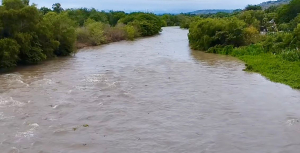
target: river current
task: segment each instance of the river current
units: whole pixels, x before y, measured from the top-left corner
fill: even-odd
[[[236,58],[194,51],[189,48],[187,35],[189,31],[174,27],[168,27],[159,35],[134,41],[124,41],[101,46],[82,49],[74,56],[63,58],[58,58],[35,66],[21,67],[12,72],[0,75],[0,153],[6,153],[300,153],[300,92],[285,85],[271,82],[258,74],[243,71],[245,64]]]

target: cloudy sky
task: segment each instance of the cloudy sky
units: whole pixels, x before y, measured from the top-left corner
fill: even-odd
[[[61,3],[63,8],[74,8],[85,7],[89,8],[93,7],[100,10],[111,10],[134,11],[176,11],[191,11],[203,9],[233,9],[244,8],[248,4],[258,4],[267,0],[31,0],[31,3],[36,3],[40,7],[44,6],[51,7],[53,3]]]

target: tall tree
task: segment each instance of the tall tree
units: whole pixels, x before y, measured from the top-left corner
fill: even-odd
[[[40,10],[41,13],[42,11],[43,15],[47,14],[47,13],[52,11],[52,10],[46,7],[41,7]]]
[[[57,13],[61,13],[63,10],[63,8],[62,8],[60,3],[56,3],[52,5],[52,7],[53,11]]]

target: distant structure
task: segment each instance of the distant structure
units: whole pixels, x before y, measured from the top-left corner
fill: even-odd
[[[262,35],[266,35],[268,31],[268,30],[265,26],[261,26],[260,29],[260,34]]]

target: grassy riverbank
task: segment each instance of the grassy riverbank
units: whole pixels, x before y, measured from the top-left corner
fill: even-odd
[[[242,11],[220,16],[209,16],[195,19],[189,26],[189,40],[191,48],[198,50],[205,51],[209,53],[214,53],[234,56],[244,61],[247,67],[246,70],[260,73],[261,74],[272,81],[286,84],[294,88],[300,89],[300,22],[300,0],[292,0],[290,4],[274,7],[264,10],[263,10],[258,6],[249,6]],[[259,32],[263,29],[267,31],[264,35]]]
[[[299,61],[295,62],[292,62],[284,60],[280,57],[275,55],[269,54],[262,54],[258,55],[254,55],[256,56],[250,55],[246,55],[237,57],[239,58],[245,62],[247,67],[246,70],[249,71],[257,72],[274,82],[282,83],[290,86],[293,88],[300,89],[300,63]]]
[[[290,86],[293,88],[300,89],[300,61],[296,60],[291,60],[286,59],[286,55],[288,51],[284,51],[280,54],[276,54],[264,51],[261,45],[251,45],[246,47],[235,48],[227,46],[227,47],[211,49],[207,52],[213,53],[233,56],[238,58],[246,63],[246,71],[256,72],[261,74],[270,80],[274,82],[282,83]]]

